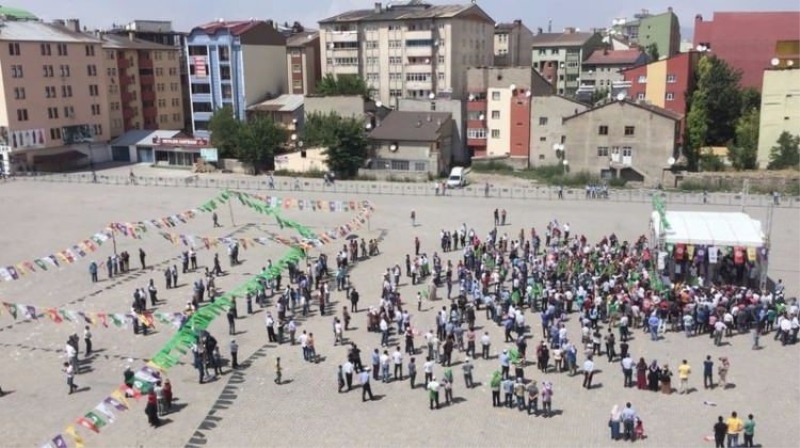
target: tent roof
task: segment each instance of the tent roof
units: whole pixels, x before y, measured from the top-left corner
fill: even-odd
[[[760,221],[752,219],[746,213],[666,211],[666,220],[671,227],[665,231],[665,242],[672,244],[693,244],[729,246],[761,247],[764,243],[764,237]],[[652,219],[655,231],[658,236],[661,231],[661,221],[657,212],[653,212]]]

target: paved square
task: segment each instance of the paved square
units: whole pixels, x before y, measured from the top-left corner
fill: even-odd
[[[169,424],[154,430],[147,425],[141,401],[95,435],[75,425],[89,446],[338,446],[508,446],[526,444],[553,446],[609,446],[608,414],[613,405],[632,401],[644,422],[650,446],[713,446],[702,438],[709,434],[717,415],[728,416],[732,410],[757,416],[756,442],[768,446],[792,446],[800,415],[798,346],[782,347],[770,338],[762,338],[765,349],[752,352],[748,336],[734,336],[726,346],[716,348],[710,339],[671,333],[655,344],[639,332],[631,344],[632,354],[676,366],[685,358],[693,365],[692,387],[702,384],[702,361],[706,354],[729,357],[732,365],[729,377],[735,388],[669,396],[623,388],[620,367],[598,358],[597,388],[588,391],[580,387],[580,378],[555,373],[541,374],[532,365],[526,369],[526,377],[554,382],[554,409],[562,412],[551,419],[529,417],[514,410],[492,408],[488,382],[498,360],[475,360],[477,389],[465,390],[459,367],[454,365],[456,405],[429,412],[426,392],[410,389],[407,382],[371,383],[379,401],[362,403],[359,390],[337,394],[336,371],[347,350],[333,344],[332,316],[319,317],[316,311],[299,328],[315,333],[322,363],[304,364],[299,347],[268,345],[263,312],[238,320],[240,359],[251,358],[247,368],[200,386],[189,354],[169,372],[179,409],[167,416]],[[138,368],[168,340],[174,330],[162,324],[152,336],[133,336],[131,329],[93,328],[96,353],[76,380],[82,391],[69,396],[61,368],[63,347],[68,334],[81,333],[82,326],[70,323],[13,321],[4,308],[0,317],[0,344],[6,357],[0,368],[0,387],[12,393],[0,398],[1,438],[9,446],[40,445],[94,407],[120,384],[126,364]],[[629,242],[648,231],[650,205],[596,201],[539,201],[371,195],[367,197],[301,192],[276,191],[277,196],[328,199],[368,199],[377,207],[368,227],[355,232],[366,239],[384,236],[380,255],[358,264],[351,278],[361,292],[361,308],[378,303],[381,274],[413,251],[414,236],[420,238],[424,252],[437,252],[440,229],[454,230],[463,223],[484,235],[491,228],[493,208],[507,208],[511,225],[499,229],[513,237],[523,228],[543,229],[550,219],[569,222],[574,232],[583,233],[592,242],[613,232]],[[95,185],[14,181],[0,185],[0,205],[3,209],[0,266],[54,253],[83,240],[113,221],[134,221],[161,217],[196,207],[219,192],[210,189]],[[191,296],[190,285],[200,274],[180,276],[180,289],[164,290],[162,268],[182,251],[151,231],[140,240],[117,237],[117,249],[131,251],[133,272],[117,280],[107,281],[101,268],[101,283],[91,284],[88,272],[89,259],[104,260],[113,250],[107,243],[93,256],[59,270],[32,274],[18,281],[0,283],[1,301],[91,311],[128,312],[134,287],[144,287],[152,277],[164,302],[160,311],[179,311]],[[800,279],[797,260],[800,255],[800,209],[775,209],[771,276],[784,278],[790,297],[797,295]],[[170,230],[175,233],[220,236],[238,231],[238,236],[257,237],[260,229],[279,232],[274,220],[233,203],[233,226],[226,206],[217,211],[224,227],[214,230],[208,213]],[[242,251],[243,262],[217,281],[223,290],[232,289],[288,250],[277,243]],[[351,214],[285,210],[284,215],[318,230],[349,221]],[[379,334],[367,332],[363,311],[353,316],[354,329],[345,336],[362,347],[362,359],[368,364],[368,353],[380,345]],[[425,303],[421,314],[411,305],[413,325],[423,331],[435,327],[434,314],[446,302]],[[494,356],[503,346],[501,328],[486,322],[482,311],[476,323],[492,335]],[[225,318],[221,317],[210,326],[226,358],[228,340]],[[277,386],[272,382],[275,356],[281,356],[288,384]],[[540,318],[526,311],[526,320],[533,325],[529,351],[541,338]],[[136,253],[143,246],[149,265],[159,264],[161,269],[139,271]],[[406,284],[400,289],[405,302],[411,302],[419,288]],[[345,303],[343,293],[334,292],[330,309],[339,312]],[[580,332],[574,315],[567,324],[570,336]],[[765,220],[766,208],[748,210],[754,218]],[[211,252],[200,250],[200,266],[211,262]],[[342,243],[338,242],[323,248],[332,258]],[[412,228],[408,217],[415,209],[420,226]],[[442,258],[457,260],[461,252],[450,252]],[[224,249],[219,250],[224,269],[228,269]],[[454,361],[461,362],[465,356],[457,352]],[[704,208],[724,211],[731,207]]]

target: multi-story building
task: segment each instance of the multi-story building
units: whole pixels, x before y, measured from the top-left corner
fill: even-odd
[[[195,136],[203,138],[209,137],[208,123],[214,111],[224,107],[230,107],[236,119],[245,120],[247,107],[283,93],[287,85],[287,74],[286,38],[276,29],[271,21],[250,20],[242,21],[228,21],[220,20],[195,27],[187,37],[187,61],[190,81],[192,112],[192,129]]]
[[[534,96],[551,94],[553,90],[552,86],[530,67],[479,67],[467,69],[467,78],[468,100],[466,106],[466,140],[468,151],[471,157],[507,157],[523,166],[527,165],[529,159],[531,124],[531,101]]]
[[[614,35],[620,35],[624,37],[631,43],[646,49],[654,44],[660,59],[670,57],[680,52],[681,39],[679,19],[670,6],[666,12],[653,15],[648,10],[644,10],[634,15],[634,19],[618,18],[613,20],[611,31]]]
[[[580,85],[580,79],[582,75],[582,64],[596,48],[600,48],[603,44],[603,38],[601,34],[592,32],[581,32],[574,28],[568,28],[562,33],[539,33],[533,37],[532,52],[532,65],[542,76],[556,88],[556,93],[568,96],[574,96]]]
[[[694,40],[695,49],[711,52],[734,68],[742,71],[741,86],[761,90],[764,71],[774,54],[775,46],[778,41],[795,40],[800,36],[800,11],[787,11],[785,12],[715,12],[712,20],[705,22],[700,14],[696,16],[694,24]]]
[[[154,130],[158,129],[173,130],[181,130],[184,126],[184,110],[180,71],[181,65],[180,56],[181,50],[173,46],[162,45],[134,37],[132,31],[129,35],[111,34],[102,35],[104,56],[103,74],[107,80],[109,120],[109,134],[112,139],[134,129]]]
[[[769,162],[772,147],[776,146],[779,136],[786,131],[796,136],[800,134],[800,58],[795,56],[791,65],[779,66],[765,70],[763,78],[759,127],[759,136],[757,160],[760,168],[766,168]]]
[[[575,173],[585,171],[606,178],[619,178],[654,186],[659,183],[665,170],[670,168],[670,164],[677,156],[677,140],[680,130],[679,123],[681,116],[667,110],[651,105],[624,100],[612,100],[601,106],[564,118],[565,140],[559,150],[559,157],[565,168]]]
[[[62,168],[89,160],[105,160],[107,156],[101,147],[109,140],[108,127],[108,100],[101,40],[80,32],[80,24],[75,20],[47,23],[33,19],[26,20],[7,15],[0,22],[0,74],[3,83],[0,92],[0,137],[5,169],[13,170]]]
[[[564,124],[564,119],[570,116],[576,115],[588,109],[588,105],[570,98],[554,94],[538,95],[532,97],[530,124],[531,131],[530,146],[530,166],[554,165],[558,163],[557,154],[554,149],[558,145],[563,144],[566,138]]]
[[[362,76],[373,93],[373,98],[396,108],[395,98],[427,98],[431,95],[461,99],[465,96],[467,67],[491,65],[494,57],[494,21],[474,2],[464,5],[432,5],[413,0],[407,3],[392,3],[386,7],[376,2],[373,9],[349,11],[320,21],[321,66],[323,74]]]
[[[128,37],[132,32],[134,37],[158,44],[169,46],[179,50],[180,76],[184,122],[180,129],[190,132],[192,128],[191,113],[191,105],[189,93],[188,70],[185,51],[187,33],[174,30],[171,21],[147,20],[135,20],[121,26],[114,25],[111,29],[103,31],[104,34],[116,34]]]
[[[301,30],[290,35],[286,40],[287,54],[287,77],[288,81],[287,92],[294,94],[307,95],[315,93],[317,85],[321,78],[321,68],[319,63],[320,49],[319,32],[314,30]]]
[[[649,59],[648,55],[640,49],[618,50],[610,50],[605,48],[595,50],[583,63],[579,89],[576,95],[580,100],[590,102],[600,93],[606,96],[610,95],[613,85],[624,80],[621,70],[647,63]]]
[[[522,66],[531,66],[532,62],[531,57],[531,47],[533,43],[533,33],[523,24],[521,20],[517,19],[510,23],[499,23],[495,26],[494,35],[494,67]]]
[[[681,53],[669,58],[622,70],[624,80],[620,86],[619,83],[611,94],[615,97],[620,94],[634,101],[643,102],[668,110],[682,117],[681,122],[682,130],[685,125],[685,116],[687,112],[687,105],[695,86],[695,71],[699,60],[703,53],[695,51],[687,53]],[[683,132],[679,137],[679,142],[683,141]]]

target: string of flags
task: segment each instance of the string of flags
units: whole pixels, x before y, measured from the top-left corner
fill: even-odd
[[[110,223],[107,227],[85,239],[66,248],[45,256],[0,267],[0,281],[8,282],[18,280],[31,274],[60,268],[64,265],[72,264],[99,250],[101,246],[110,240],[114,239],[117,234],[132,238],[141,239],[143,234],[150,229],[162,230],[168,228],[173,228],[185,223],[194,218],[201,212],[213,211],[218,203],[223,203],[229,199],[230,193],[226,191],[197,208],[163,217],[134,222],[118,222]]]
[[[132,408],[129,398],[138,400],[147,395],[170,368],[178,363],[180,356],[187,354],[195,343],[199,334],[207,329],[213,320],[230,309],[236,297],[261,289],[267,280],[274,278],[287,268],[289,263],[297,263],[306,256],[302,247],[293,244],[288,252],[265,272],[259,274],[186,317],[181,313],[151,313],[151,317],[163,322],[181,320],[177,332],[145,366],[135,372],[133,385],[120,385],[92,409],[70,423],[59,433],[43,444],[42,448],[67,448],[69,439],[76,448],[84,448],[85,442],[77,428],[81,428],[99,434],[102,428],[114,423],[119,414]],[[278,216],[273,206],[258,204],[246,193],[226,191],[197,209],[206,212],[211,211],[235,194],[243,204],[249,205],[257,211],[275,216],[281,226],[292,228],[304,238],[322,240],[309,229],[295,222]],[[55,309],[50,309],[44,313],[55,321],[59,318],[65,320],[65,315],[71,320],[83,319],[87,323],[106,323],[110,320],[116,325],[117,320],[109,316],[116,316],[122,324],[138,317],[127,313],[89,313]],[[345,225],[338,227],[331,238],[347,236],[351,231],[362,226],[374,209],[367,200],[359,204],[348,202],[347,211],[358,211],[358,215]],[[40,314],[39,309],[24,305],[2,303],[7,311],[23,312],[27,316],[34,318]],[[263,245],[268,238],[254,238],[252,242]],[[166,238],[175,243],[191,240],[183,238]],[[288,201],[289,207],[300,202]],[[345,211],[343,204],[339,210]],[[120,320],[123,315],[126,320]]]
[[[90,312],[50,307],[39,307],[17,303],[3,302],[0,310],[1,316],[3,308],[9,316],[15,320],[19,319],[34,320],[48,320],[58,324],[70,322],[95,326],[125,328],[135,320],[152,327],[156,321],[166,325],[171,325],[177,328],[182,324],[185,315],[181,312],[146,311],[142,313],[120,312],[115,313],[109,312]]]

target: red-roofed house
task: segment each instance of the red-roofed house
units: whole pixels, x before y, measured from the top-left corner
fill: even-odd
[[[590,101],[594,92],[606,90],[610,93],[613,83],[624,80],[620,70],[647,63],[650,59],[645,52],[638,49],[619,50],[597,49],[583,62],[579,89],[577,93],[578,99],[585,101]]]
[[[208,137],[208,122],[215,110],[224,107],[231,107],[236,117],[241,120],[246,119],[246,107],[285,93],[288,84],[287,75],[286,37],[277,30],[271,21],[248,20],[244,21],[228,21],[220,20],[195,27],[187,37],[187,58],[188,62],[193,133],[200,137]]]
[[[796,40],[800,34],[800,11],[789,11],[785,12],[715,12],[712,21],[704,21],[702,16],[697,15],[695,19],[693,45],[708,50],[735,68],[742,70],[741,86],[752,87],[761,90],[764,69],[770,66],[770,61],[774,56],[775,47],[778,41]]]

